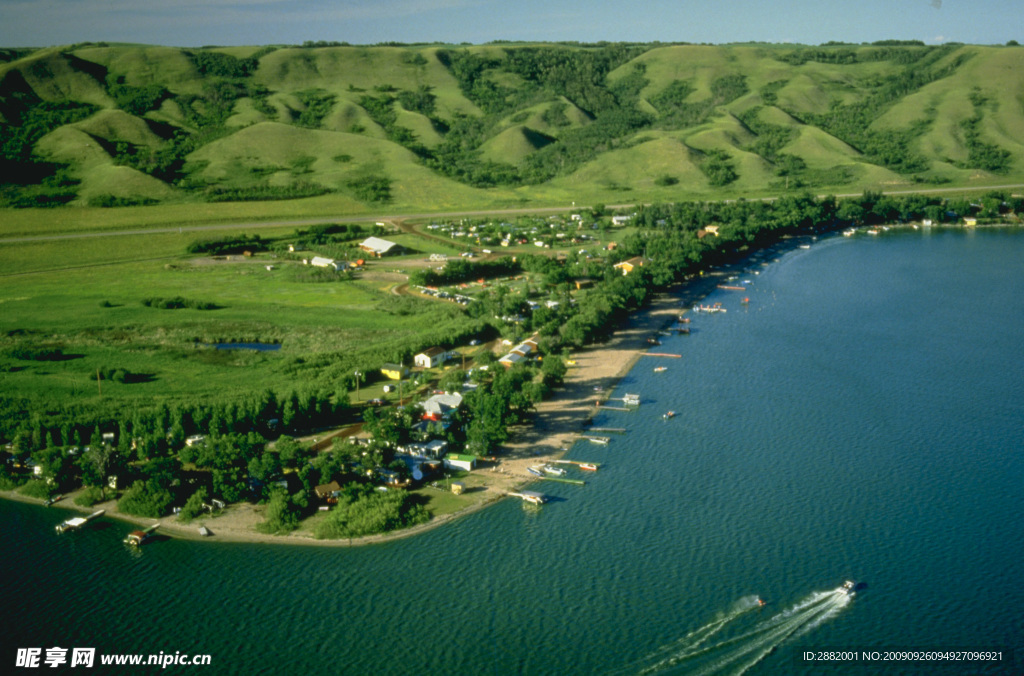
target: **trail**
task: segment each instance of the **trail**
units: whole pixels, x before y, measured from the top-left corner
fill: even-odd
[[[784,643],[805,634],[834,617],[850,604],[851,599],[842,588],[825,592],[814,592],[791,607],[757,623],[751,629],[745,619],[748,611],[757,607],[756,597],[744,597],[726,614],[691,632],[677,641],[661,648],[644,658],[640,664],[645,666],[637,672],[642,676],[685,667],[687,672],[707,676],[718,674],[743,675]],[[717,642],[708,644],[711,638],[720,638]],[[739,632],[733,636],[720,635]]]

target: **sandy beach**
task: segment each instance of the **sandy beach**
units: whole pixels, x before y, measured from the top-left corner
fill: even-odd
[[[88,512],[104,509],[107,516],[144,526],[160,521],[159,532],[168,536],[215,542],[291,544],[311,546],[356,546],[383,542],[416,535],[483,508],[536,481],[526,468],[561,458],[595,413],[598,403],[651,347],[646,340],[671,324],[693,304],[706,296],[721,280],[720,275],[712,274],[676,286],[656,296],[646,308],[633,314],[606,342],[585,348],[574,354],[563,385],[537,406],[533,424],[516,428],[511,441],[504,446],[494,462],[484,462],[474,473],[482,482],[480,498],[466,509],[433,518],[427,523],[400,531],[348,540],[317,540],[304,528],[287,535],[265,535],[254,529],[263,519],[263,506],[246,503],[233,504],[216,516],[199,518],[188,524],[181,523],[173,516],[158,520],[136,517],[121,513],[114,500],[83,508],[72,503],[76,494],[69,494],[52,508]],[[2,491],[0,497],[37,504],[43,502],[11,491]],[[198,530],[204,524],[214,535],[201,537]],[[656,360],[652,358],[652,366],[665,364],[675,360]]]

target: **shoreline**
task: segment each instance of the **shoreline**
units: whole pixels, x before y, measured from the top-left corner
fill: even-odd
[[[272,535],[257,532],[254,527],[262,521],[262,505],[239,503],[229,505],[220,515],[196,518],[189,525],[178,522],[173,515],[156,519],[129,515],[118,511],[116,499],[98,503],[88,508],[72,503],[77,490],[51,506],[69,511],[88,513],[101,509],[107,510],[104,516],[143,527],[160,523],[159,533],[183,539],[215,543],[270,544],[339,547],[364,546],[389,542],[424,533],[495,504],[512,492],[541,481],[526,471],[529,466],[548,463],[564,457],[598,410],[600,404],[650,348],[647,338],[671,325],[675,318],[690,311],[691,307],[715,290],[722,278],[749,266],[751,255],[690,280],[676,283],[654,295],[647,306],[631,314],[606,342],[587,346],[572,355],[576,365],[570,367],[562,385],[537,405],[532,423],[513,430],[512,438],[503,445],[491,469],[476,469],[476,473],[486,476],[483,499],[454,512],[431,518],[428,522],[401,530],[349,539],[317,539],[307,530],[300,529],[285,535]],[[0,498],[41,506],[44,501],[11,491],[0,491]],[[779,253],[805,238],[795,237],[754,253]],[[206,526],[213,535],[203,537],[198,531],[200,526]],[[594,387],[603,388],[596,394]]]

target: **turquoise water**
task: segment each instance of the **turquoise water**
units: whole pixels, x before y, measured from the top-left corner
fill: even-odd
[[[705,302],[722,302],[728,313],[692,316],[692,335],[665,337],[659,351],[682,353],[683,359],[641,360],[617,391],[642,393],[643,403],[635,413],[602,412],[595,425],[629,428],[605,447],[580,443],[568,457],[604,463],[585,487],[544,483],[553,500],[540,510],[509,500],[412,539],[353,549],[282,547],[161,540],[133,554],[120,543],[131,526],[103,519],[90,531],[56,537],[52,528],[67,512],[0,501],[4,594],[1,659],[13,664],[16,647],[97,647],[100,653],[210,653],[204,673],[501,674],[674,674],[969,673],[966,665],[808,665],[799,659],[803,650],[955,649],[1016,649],[1017,667],[1006,661],[982,673],[1020,673],[1024,647],[1024,489],[1024,374],[1020,359],[1024,322],[1023,235],[1007,231],[893,232],[878,238],[828,238],[740,274],[749,291],[718,291]],[[847,578],[862,583],[853,599],[833,591]]]

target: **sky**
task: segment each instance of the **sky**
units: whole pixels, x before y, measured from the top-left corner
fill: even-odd
[[[918,40],[928,43],[1004,44],[1011,39],[1024,43],[1024,0],[478,0],[0,0],[0,47],[41,47],[89,41],[126,42],[173,46],[301,44],[306,41],[334,41],[355,44],[436,42],[480,44],[493,41],[666,42],[714,43],[751,42],[820,44],[831,40],[858,43],[887,39]]]

